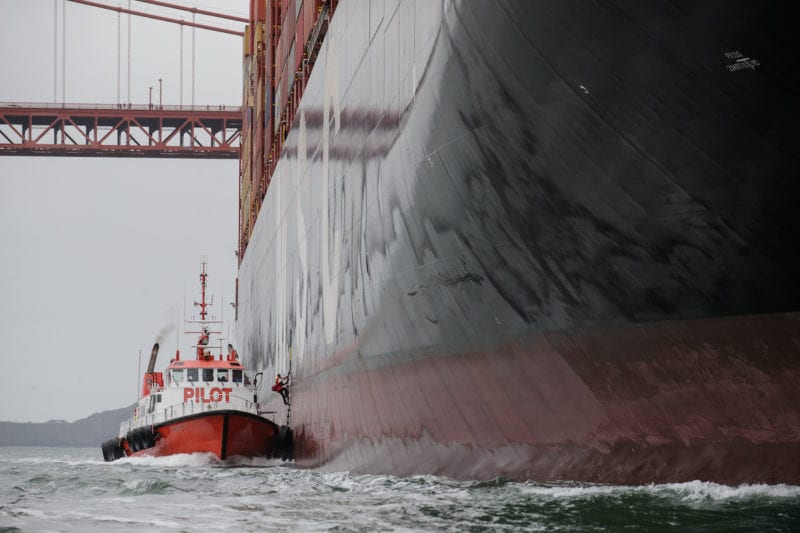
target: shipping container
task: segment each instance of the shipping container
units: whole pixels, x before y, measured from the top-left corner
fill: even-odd
[[[240,174],[240,213],[239,256],[241,261],[277,160],[280,156],[286,136],[290,128],[336,3],[331,0],[287,0],[283,2],[267,0],[251,0],[251,19],[245,33],[243,58],[245,79]]]

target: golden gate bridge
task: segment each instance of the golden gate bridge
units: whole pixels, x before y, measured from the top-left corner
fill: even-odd
[[[239,157],[242,123],[242,108],[238,106],[212,105],[164,105],[159,94],[158,104],[152,101],[152,87],[148,104],[119,103],[115,104],[61,103],[0,102],[0,155],[52,156],[201,158],[234,159]],[[227,28],[194,22],[195,14],[247,23],[248,19],[156,0],[136,0],[139,2],[192,13],[192,22],[86,0],[64,0],[63,7],[67,1],[138,17],[143,17],[180,25],[189,27],[241,36],[243,32]]]

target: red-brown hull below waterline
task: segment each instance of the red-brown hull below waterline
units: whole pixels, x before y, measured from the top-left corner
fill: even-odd
[[[402,475],[431,473],[458,478],[508,477],[512,479],[569,480],[628,484],[676,482],[698,479],[728,484],[751,483],[800,483],[800,317],[799,313],[656,323],[554,332],[512,342],[484,351],[423,355],[398,363],[359,364],[353,372],[346,354],[320,378],[298,379],[292,394],[296,460],[299,466]]]
[[[278,434],[278,427],[272,422],[257,415],[229,412],[221,412],[207,413],[185,417],[154,427],[158,435],[155,446],[131,454],[126,446],[126,453],[130,456],[151,456],[158,457],[179,454],[202,453],[211,453],[220,459],[236,456],[252,457],[269,456],[275,439]]]

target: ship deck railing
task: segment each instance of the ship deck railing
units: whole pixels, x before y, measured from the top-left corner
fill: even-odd
[[[182,417],[218,411],[234,410],[258,415],[262,414],[257,403],[243,399],[239,398],[235,400],[203,403],[189,401],[154,410],[132,418],[123,422],[120,427],[119,438],[125,437],[129,431],[135,428],[151,426],[165,423]]]

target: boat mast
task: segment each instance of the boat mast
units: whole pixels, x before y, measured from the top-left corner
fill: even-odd
[[[205,257],[204,257],[201,264],[202,266],[200,277],[201,289],[201,302],[194,302],[195,305],[200,307],[202,309],[200,311],[201,321],[205,322],[207,313],[206,308],[207,305],[205,296],[206,292],[206,277],[207,279],[206,267],[207,261]]]
[[[195,333],[200,334],[196,347],[198,360],[207,360],[211,357],[209,349],[210,334],[221,334],[221,331],[210,331],[209,324],[221,324],[221,321],[211,320],[208,319],[209,312],[207,310],[207,306],[213,306],[214,302],[213,294],[209,301],[206,300],[207,276],[207,257],[202,255],[201,262],[201,271],[200,275],[201,293],[201,298],[200,302],[195,301],[194,305],[200,308],[200,320],[185,321],[188,323],[200,323],[200,331],[185,331],[185,333]]]

